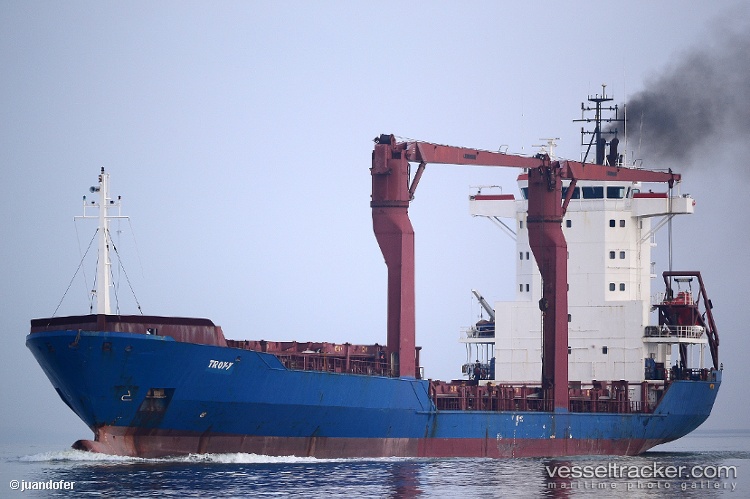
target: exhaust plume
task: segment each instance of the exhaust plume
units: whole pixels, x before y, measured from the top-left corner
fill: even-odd
[[[750,31],[747,21],[737,21],[749,18],[744,15],[723,18],[717,25],[712,41],[678,56],[667,70],[646,84],[646,88],[632,97],[626,104],[629,149],[634,150],[636,157],[658,162],[689,164],[695,153],[703,149],[720,150],[727,146],[734,149],[738,146],[750,154],[750,141],[746,141],[750,133]],[[746,15],[748,9],[740,9]]]

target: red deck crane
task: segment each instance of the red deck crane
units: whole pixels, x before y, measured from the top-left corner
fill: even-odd
[[[528,204],[527,223],[530,245],[543,280],[542,298],[539,304],[543,317],[542,386],[545,398],[553,400],[553,410],[566,412],[568,408],[568,354],[567,244],[562,229],[562,222],[576,182],[580,180],[609,180],[668,183],[671,188],[681,178],[679,174],[569,161],[553,161],[546,155],[530,157],[414,141],[398,142],[393,135],[382,135],[376,139],[372,159],[372,198],[373,228],[388,269],[387,351],[390,357],[389,362],[394,376],[417,377],[417,367],[415,357],[415,313],[414,232],[408,214],[408,207],[427,163],[522,168],[528,171]],[[566,199],[562,195],[562,180],[571,180]],[[410,163],[419,163],[415,176],[410,180]]]

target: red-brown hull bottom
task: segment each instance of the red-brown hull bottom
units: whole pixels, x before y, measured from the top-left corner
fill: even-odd
[[[80,440],[72,444],[75,449],[107,454],[151,458],[193,454],[216,453],[246,453],[277,456],[308,456],[318,458],[424,457],[477,457],[500,458],[546,457],[582,455],[637,455],[665,441],[659,440],[633,439],[608,440],[598,439],[518,439],[514,440],[439,438],[379,438],[273,437],[233,435],[198,435],[159,430],[144,431],[135,434],[132,429],[106,426],[98,429],[96,441]]]

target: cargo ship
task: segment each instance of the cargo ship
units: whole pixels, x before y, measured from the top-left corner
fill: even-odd
[[[84,211],[98,209],[98,244],[96,308],[87,315],[33,319],[26,343],[64,403],[93,430],[93,439],[74,442],[75,449],[128,456],[157,457],[201,453],[245,453],[342,458],[381,457],[533,457],[601,454],[635,455],[690,433],[708,418],[724,374],[718,358],[718,332],[700,271],[664,271],[662,289],[652,294],[654,234],[675,216],[694,212],[694,199],[679,192],[681,176],[675,172],[646,170],[629,163],[618,151],[617,118],[601,118],[611,99],[602,90],[583,105],[582,119],[594,127],[581,133],[586,152],[580,162],[557,159],[551,146],[532,157],[377,136],[372,154],[372,224],[388,270],[387,333],[385,344],[340,344],[321,341],[231,340],[209,319],[111,313],[111,221],[120,202],[109,195],[109,174],[102,169],[95,187],[99,201],[84,201]],[[515,301],[491,304],[475,289],[481,319],[460,334],[468,355],[459,379],[448,381],[425,379],[415,335],[414,231],[407,214],[420,178],[431,163],[519,168],[518,197],[496,188],[480,188],[469,196],[470,214],[490,220],[516,241]]]

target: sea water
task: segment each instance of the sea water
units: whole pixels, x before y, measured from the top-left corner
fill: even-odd
[[[191,497],[214,498],[241,497],[355,497],[359,499],[389,497],[628,497],[750,497],[750,431],[699,431],[636,457],[590,456],[549,459],[428,459],[406,458],[358,459],[319,459],[300,457],[274,457],[249,454],[209,454],[163,459],[148,459],[117,457],[66,449],[3,445],[0,460],[0,497]]]

